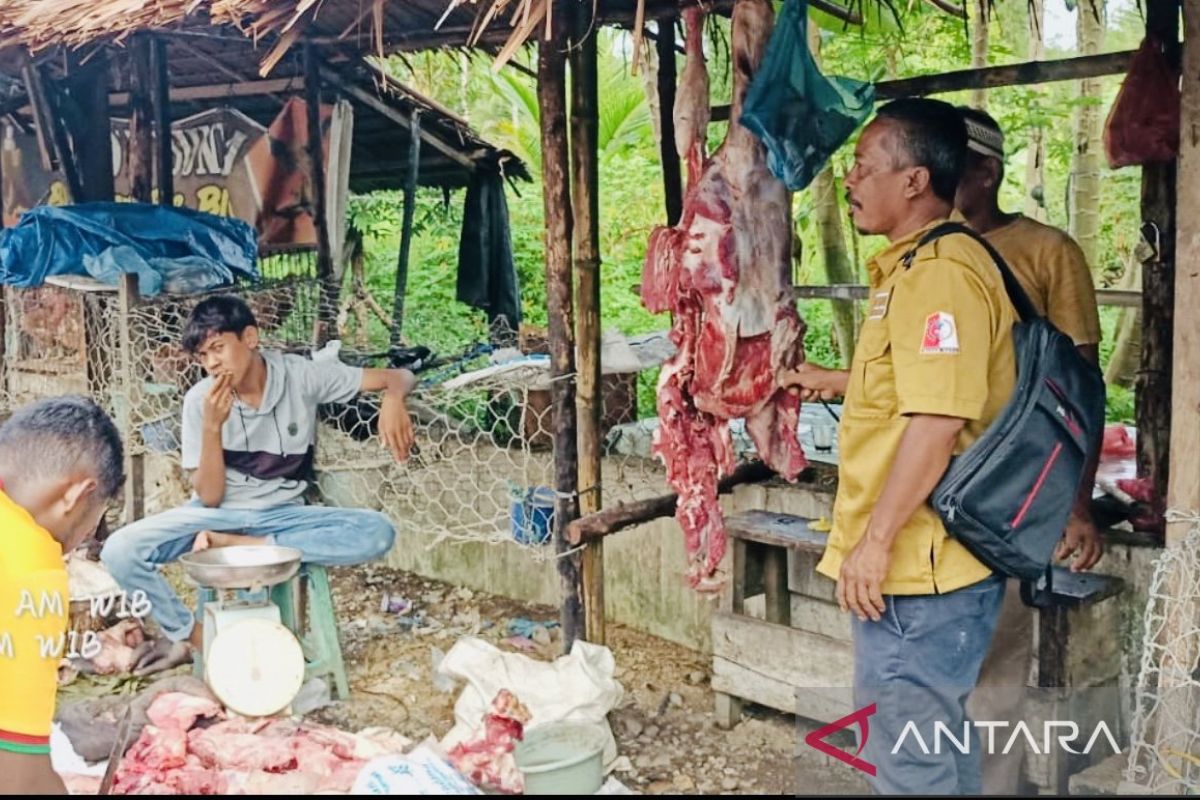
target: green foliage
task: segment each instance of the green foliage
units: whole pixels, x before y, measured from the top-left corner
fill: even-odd
[[[599,31],[602,325],[632,334],[667,328],[669,319],[645,312],[637,294],[648,235],[664,219],[661,168],[643,77],[630,75],[631,45],[627,33]],[[867,24],[859,30],[812,11],[820,35],[824,71],[861,78],[897,77],[964,68],[970,63],[970,41],[963,22],[936,11],[928,2],[896,3],[897,16],[864,3]],[[443,52],[412,55],[384,62],[397,77],[455,109],[489,140],[518,154],[537,178],[541,167],[536,82],[529,75],[508,67],[494,73],[489,57]],[[457,249],[463,195],[455,195],[446,207],[439,193],[423,190],[419,196],[404,328],[406,338],[450,353],[486,337],[483,314],[455,301]],[[1080,103],[1077,82],[990,90],[989,109],[1006,131],[1007,159],[1002,201],[1008,209],[1024,207],[1026,142],[1034,129],[1044,130],[1047,151],[1043,200],[1050,223],[1066,228],[1068,179],[1073,146],[1071,121]],[[543,201],[538,182],[508,192],[512,234],[526,322],[544,326]],[[365,234],[368,286],[384,308],[392,308],[401,205],[396,193],[379,193],[351,200],[351,222]],[[1137,238],[1138,170],[1104,170],[1102,189],[1101,263],[1094,266],[1100,285],[1115,283]],[[1026,59],[1029,47],[1025,3],[992,5],[990,63],[1007,63]],[[801,284],[824,281],[809,192],[795,196],[795,229],[801,243],[793,278]],[[808,327],[806,346],[810,359],[825,364],[838,364],[828,302],[807,300],[800,305]],[[729,101],[729,20],[710,17],[706,41],[714,104]],[[1109,21],[1107,50],[1135,48],[1144,23],[1132,5]],[[1132,419],[1132,393],[1115,387],[1109,394],[1109,416],[1114,419]],[[847,226],[851,255],[859,269],[882,242],[856,236]],[[656,371],[639,377],[640,413],[653,413]],[[852,163],[852,140],[830,160],[839,183]],[[1110,356],[1116,309],[1104,309],[1104,360]],[[1109,107],[1119,85],[1119,78],[1104,78],[1102,107]],[[726,124],[713,124],[707,133],[714,148],[724,137]],[[386,342],[386,330],[374,319],[370,328],[374,343]],[[534,66],[533,50],[518,53],[517,60],[528,69]],[[967,102],[967,92],[940,96],[952,103]],[[1073,54],[1050,50],[1049,59]]]

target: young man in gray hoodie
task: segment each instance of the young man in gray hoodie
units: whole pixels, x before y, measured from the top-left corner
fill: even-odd
[[[390,551],[396,531],[388,518],[377,511],[305,506],[304,497],[312,473],[318,404],[347,402],[362,392],[384,392],[378,430],[381,442],[399,462],[406,459],[414,437],[405,401],[416,380],[410,371],[354,368],[336,361],[317,363],[302,357],[261,349],[256,319],[244,301],[230,295],[202,300],[189,317],[183,335],[182,347],[197,359],[208,375],[188,392],[183,402],[182,465],[190,474],[194,495],[188,504],[129,524],[107,539],[100,558],[126,592],[143,591],[152,605],[152,615],[166,636],[137,663],[136,674],[149,674],[187,662],[202,643],[202,627],[160,574],[159,568],[194,550],[240,544],[274,544],[301,549],[305,562],[329,566],[357,564],[378,558]]]

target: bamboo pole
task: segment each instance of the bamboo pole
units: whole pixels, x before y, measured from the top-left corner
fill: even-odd
[[[138,367],[138,355],[134,351],[133,336],[131,328],[133,313],[139,301],[137,274],[125,272],[120,278],[118,289],[118,312],[120,385],[125,401],[122,420],[126,475],[124,496],[126,525],[144,517],[145,501],[144,459],[140,427],[136,423],[140,401],[141,380]]]
[[[1140,362],[1136,382],[1137,474],[1151,480],[1160,501],[1164,499],[1171,481],[1173,342],[1176,314],[1175,276],[1176,254],[1176,197],[1177,163],[1145,165],[1142,169],[1141,215],[1144,227],[1157,242],[1157,250],[1142,266],[1142,342]],[[1179,0],[1146,0],[1147,30],[1168,45],[1168,57],[1176,64],[1180,56],[1178,30]]]
[[[411,116],[411,122],[409,128],[410,142],[409,157],[403,195],[403,212],[401,238],[395,282],[394,302],[390,341],[392,349],[399,348],[402,344],[402,329],[415,214],[416,193],[420,166],[421,134],[420,112],[415,111]]]
[[[590,6],[575,3],[573,24],[571,129],[574,259],[577,303],[576,334],[578,358],[577,396],[580,514],[597,512],[602,504],[602,393],[600,305],[601,301],[599,231],[598,109],[597,38],[594,30],[590,31]],[[587,545],[582,556],[582,583],[586,640],[598,644],[605,643],[604,559],[603,542],[598,540]]]
[[[130,48],[131,72],[130,95],[131,117],[129,153],[131,195],[135,202],[148,203],[152,202],[153,166],[154,162],[153,147],[153,131],[154,119],[153,80],[150,53],[151,43],[146,34],[136,34]]]
[[[921,96],[981,88],[989,89],[1010,86],[1024,86],[1050,82],[1084,79],[1127,72],[1134,51],[1118,52],[1054,60],[954,71],[878,82],[876,86],[876,100],[881,101],[910,96]],[[712,108],[711,122],[727,121],[730,113],[728,104]]]
[[[305,90],[306,99],[308,152],[312,195],[313,221],[317,237],[317,276],[320,283],[316,344],[321,345],[336,331],[336,323],[338,287],[336,283],[328,224],[325,164],[321,120],[321,88],[320,57],[314,44],[307,41],[304,46]]]
[[[552,386],[552,416],[554,428],[555,514],[555,540],[563,599],[560,613],[564,651],[568,653],[575,640],[584,633],[578,556],[565,554],[570,548],[566,536],[566,526],[578,515],[577,478],[578,472],[572,289],[572,219],[569,179],[570,162],[567,136],[566,61],[565,54],[568,7],[564,0],[549,0],[554,3],[549,41],[539,42],[538,65],[538,96],[542,145],[547,307]]]

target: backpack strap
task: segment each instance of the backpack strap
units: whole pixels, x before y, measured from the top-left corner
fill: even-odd
[[[1036,309],[1002,257],[984,237],[969,227],[959,222],[947,221],[936,226],[924,234],[914,246],[902,256],[901,262],[905,269],[910,268],[918,250],[922,247],[946,235],[958,233],[967,235],[976,241],[987,251],[1001,275],[1008,296],[1022,321],[1028,321],[1041,316]]]

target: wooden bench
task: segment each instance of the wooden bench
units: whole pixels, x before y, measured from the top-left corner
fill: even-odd
[[[750,511],[728,517],[726,524],[731,546],[732,575],[713,620],[713,680],[718,724],[729,728],[739,720],[743,700],[824,722],[832,721],[852,711],[853,654],[849,616],[836,606],[835,583],[814,571],[826,547],[827,534],[810,529],[810,519],[765,511]],[[1032,685],[1042,687],[1093,685],[1115,678],[1119,670],[1119,655],[1110,636],[1107,643],[1094,641],[1101,636],[1095,618],[1082,612],[1120,594],[1125,583],[1119,578],[1094,574],[1076,574],[1056,566],[1053,577],[1054,605],[1037,613],[1036,681]],[[762,617],[748,613],[749,599],[763,598]]]

